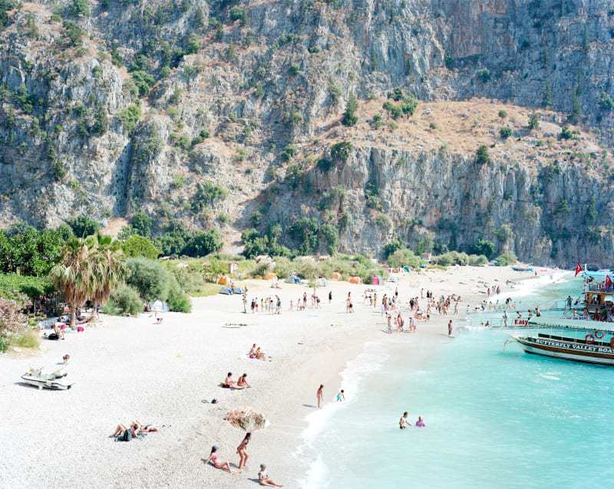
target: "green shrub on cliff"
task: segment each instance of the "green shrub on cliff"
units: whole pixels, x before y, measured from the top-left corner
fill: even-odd
[[[358,109],[358,102],[354,94],[355,93],[351,93],[348,100],[345,112],[344,113],[342,121],[343,125],[350,127],[356,125],[358,118],[356,112]]]
[[[478,165],[482,165],[486,164],[490,162],[490,158],[489,154],[488,149],[485,145],[481,145],[477,150],[475,160]]]
[[[508,139],[512,134],[512,130],[510,127],[506,126],[505,126],[501,128],[500,129],[499,134],[502,139]]]

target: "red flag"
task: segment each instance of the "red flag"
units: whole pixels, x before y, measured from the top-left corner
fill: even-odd
[[[575,271],[575,278],[580,272],[581,274],[582,268],[581,266],[580,263],[578,263],[576,268]]]
[[[604,285],[607,289],[613,285],[613,282],[611,278],[607,274]]]

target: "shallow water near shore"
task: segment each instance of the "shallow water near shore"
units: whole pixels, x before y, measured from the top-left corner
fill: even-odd
[[[614,467],[609,462],[614,426],[611,406],[614,395],[614,370],[607,367],[592,366],[528,355],[513,344],[504,345],[510,331],[470,328],[439,347],[420,369],[408,368],[410,362],[400,345],[381,350],[382,346],[370,345],[361,360],[349,365],[343,377],[356,390],[343,406],[336,406],[321,416],[317,430],[308,441],[312,466],[302,485],[306,488],[398,488],[402,487],[433,488],[507,488],[610,487],[614,476]],[[569,280],[533,291],[522,301],[545,305],[581,290],[581,279]],[[404,410],[409,410],[411,421],[422,415],[428,427],[398,430],[398,419]],[[468,324],[479,324],[482,315],[472,317]],[[380,359],[369,369],[369,356]]]

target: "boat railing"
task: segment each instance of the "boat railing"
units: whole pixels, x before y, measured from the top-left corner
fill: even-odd
[[[613,293],[614,291],[614,285],[605,286],[604,284],[588,284],[587,288],[586,289],[587,292],[596,292]]]

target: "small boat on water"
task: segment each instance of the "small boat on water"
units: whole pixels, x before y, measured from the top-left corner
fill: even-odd
[[[604,365],[614,366],[614,336],[608,341],[602,341],[605,336],[605,332],[600,330],[596,330],[592,333],[586,334],[584,338],[579,338],[571,336],[563,336],[539,333],[537,335],[527,336],[512,335],[512,338],[520,344],[526,353],[558,358],[572,361]]]
[[[32,385],[41,389],[45,388],[53,390],[67,390],[71,388],[73,384],[65,380],[67,373],[62,369],[52,372],[44,372],[43,369],[35,369],[31,368],[20,378],[27,384]]]
[[[524,272],[533,272],[533,267],[527,266],[526,267],[520,266],[513,266],[511,267],[513,271]]]

